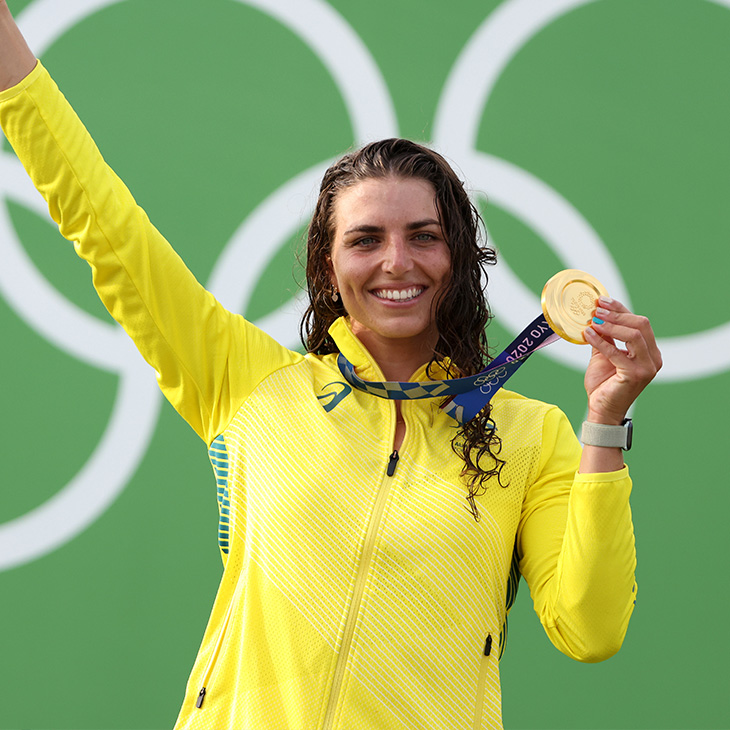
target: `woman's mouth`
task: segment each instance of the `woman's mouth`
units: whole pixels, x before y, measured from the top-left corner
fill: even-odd
[[[386,299],[392,301],[408,301],[416,298],[424,291],[425,287],[421,286],[416,286],[403,289],[376,289],[371,291],[378,299]]]

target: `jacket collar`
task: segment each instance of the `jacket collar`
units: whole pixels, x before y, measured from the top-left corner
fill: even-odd
[[[347,317],[342,316],[333,322],[329,329],[329,333],[332,337],[340,352],[353,364],[358,375],[365,380],[383,381],[385,378],[378,364],[365,346],[352,331],[350,322]],[[430,378],[426,373],[426,364],[424,364],[411,376],[410,381],[436,380],[446,378],[445,369],[440,365],[431,366]]]

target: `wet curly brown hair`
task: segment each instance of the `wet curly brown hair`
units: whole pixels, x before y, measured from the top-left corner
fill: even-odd
[[[422,179],[433,185],[442,230],[451,255],[451,271],[447,284],[434,302],[434,319],[438,333],[438,340],[428,365],[438,364],[445,368],[449,377],[461,377],[475,374],[486,367],[490,359],[485,328],[491,317],[485,296],[486,266],[496,263],[495,250],[486,245],[486,234],[481,216],[466,192],[463,184],[445,159],[433,150],[409,140],[393,138],[372,143],[343,157],[329,168],[324,175],[314,213],[308,230],[305,269],[310,303],[301,321],[300,334],[307,351],[321,355],[336,352],[337,348],[327,330],[338,317],[347,314],[340,298],[333,302],[329,262],[334,233],[334,205],[340,191],[367,179],[393,177]],[[452,448],[464,461],[462,475],[467,482],[469,511],[479,520],[479,513],[474,498],[486,491],[488,480],[494,476],[499,484],[504,461],[498,457],[502,447],[488,405],[474,418],[459,429],[452,441]]]

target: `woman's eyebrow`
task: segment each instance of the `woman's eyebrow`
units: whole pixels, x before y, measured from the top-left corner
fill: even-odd
[[[385,232],[385,227],[366,224],[361,224],[353,227],[344,232],[343,236],[354,233],[381,233]],[[406,224],[406,230],[413,230],[426,227],[433,225],[439,227],[440,227],[440,222],[435,219],[424,219]]]
[[[439,221],[435,219],[425,219],[420,221],[416,221],[408,224],[406,226],[408,230],[412,230],[429,226],[434,225],[440,228],[441,225]]]
[[[382,227],[366,224],[362,224],[353,227],[345,231],[343,235],[347,235],[353,233],[382,233],[386,230]]]

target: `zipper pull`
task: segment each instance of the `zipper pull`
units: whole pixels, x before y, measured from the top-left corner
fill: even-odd
[[[206,694],[206,688],[202,687],[199,693],[198,697],[196,701],[196,708],[201,708],[202,705]]]
[[[398,451],[394,450],[390,456],[389,461],[387,467],[387,476],[392,477],[394,474],[399,458]]]
[[[490,656],[491,653],[492,643],[493,642],[491,632],[487,637],[485,644],[484,652],[484,656]]]

